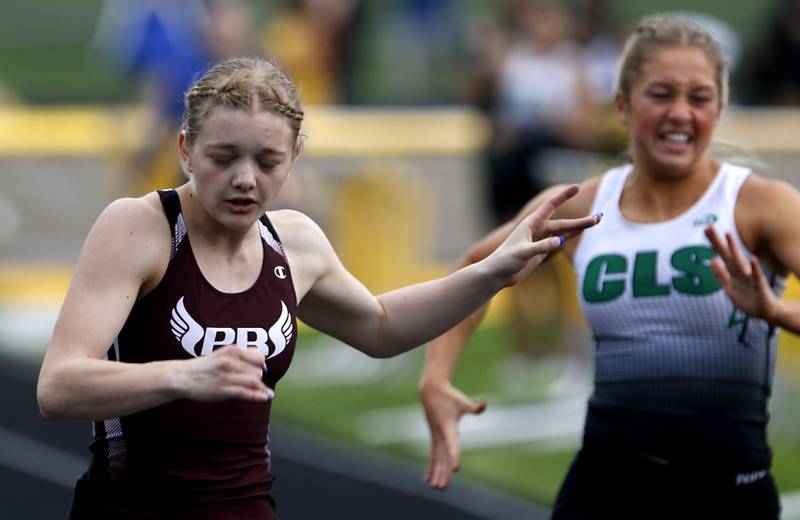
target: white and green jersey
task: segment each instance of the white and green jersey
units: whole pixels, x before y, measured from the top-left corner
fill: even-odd
[[[751,171],[725,163],[701,198],[683,214],[664,222],[646,224],[627,221],[619,211],[619,200],[626,180],[633,167],[629,165],[609,170],[601,179],[591,213],[604,212],[601,224],[584,232],[573,258],[578,280],[579,298],[595,339],[595,389],[590,401],[585,434],[639,446],[653,454],[673,455],[695,453],[741,465],[769,466],[769,450],[766,443],[767,403],[774,373],[776,330],[763,320],[750,318],[737,310],[723,291],[708,265],[715,254],[703,232],[710,223],[722,234],[730,231],[747,256],[734,224],[734,209],[740,188]],[[783,291],[785,279],[764,270],[777,294]]]

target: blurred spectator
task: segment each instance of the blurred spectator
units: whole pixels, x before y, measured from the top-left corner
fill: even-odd
[[[597,105],[613,105],[618,60],[621,52],[621,46],[613,11],[613,3],[609,0],[587,0],[577,12],[578,16],[577,25],[577,39],[583,49],[584,61],[584,66],[586,70],[586,81],[589,94]]]
[[[498,221],[506,221],[520,209],[522,205],[544,187],[545,180],[539,161],[543,150],[553,147],[568,148],[587,148],[592,146],[591,121],[593,114],[593,102],[588,92],[587,73],[580,49],[573,37],[574,21],[570,12],[562,4],[549,0],[526,0],[511,3],[512,17],[516,24],[513,29],[511,45],[501,64],[497,81],[496,104],[493,118],[493,134],[490,146],[489,167],[492,208]]]
[[[478,18],[468,41],[474,60],[468,97],[487,113],[493,130],[485,159],[491,209],[497,222],[503,222],[513,217],[529,199],[546,187],[549,164],[553,157],[564,157],[567,150],[593,150],[596,142],[595,128],[599,105],[610,103],[616,59],[612,40],[604,41],[602,27],[586,27],[586,39],[595,46],[585,51],[576,38],[576,20],[562,3],[546,0],[507,0],[493,17]],[[574,390],[574,382],[588,383],[588,368],[580,362],[587,356],[580,350],[584,343],[575,331],[584,331],[569,307],[568,289],[560,282],[571,278],[570,269],[561,258],[539,268],[546,274],[529,277],[524,284],[509,291],[512,334],[512,354],[498,378],[512,394],[528,394],[542,390],[549,393]],[[594,81],[590,84],[589,63],[596,65]],[[532,292],[540,296],[535,299],[529,298]],[[597,63],[591,61],[600,58],[604,61]],[[560,307],[551,304],[560,300]]]
[[[578,17],[577,41],[581,44],[586,78],[587,91],[597,112],[591,122],[593,126],[590,132],[594,137],[595,151],[610,155],[617,155],[623,151],[627,145],[627,132],[619,121],[614,103],[614,96],[618,62],[622,47],[617,22],[613,8],[614,3],[610,0],[586,0],[576,12]]]
[[[207,12],[203,25],[204,41],[212,60],[216,62],[230,58],[254,53],[258,50],[254,36],[253,13],[246,1],[242,0],[205,0]]]
[[[490,13],[480,13],[471,19],[465,38],[467,50],[467,70],[465,75],[468,79],[464,84],[464,98],[491,117],[497,106],[497,94],[500,71],[511,44],[513,22],[510,17],[511,9],[506,8]]]
[[[273,57],[296,83],[303,103],[311,105],[335,103],[347,97],[344,75],[349,66],[349,59],[352,46],[351,38],[356,34],[355,29],[360,19],[362,4],[361,0],[290,0],[285,11],[268,20],[261,29],[261,50],[265,55]]]
[[[753,100],[758,103],[774,105],[795,106],[800,105],[800,0],[785,0],[776,12],[764,43],[760,47],[751,63],[753,67],[750,73],[754,93]]]
[[[183,179],[174,145],[175,135],[180,126],[183,113],[183,95],[188,86],[214,62],[236,55],[248,52],[251,48],[249,24],[250,16],[246,4],[237,0],[172,0],[168,1],[148,0],[106,0],[95,36],[95,45],[111,55],[120,70],[140,85],[142,99],[150,110],[151,121],[144,134],[144,143],[131,162],[122,191],[130,196],[150,191],[156,186],[176,185]]]
[[[349,102],[352,94],[350,85],[353,49],[362,23],[364,3],[360,0],[289,0],[260,26],[258,35],[261,53],[273,60],[293,79],[302,103],[307,106],[332,104]],[[274,208],[290,208],[302,211],[320,221],[326,221],[327,197],[319,181],[315,178],[317,174],[301,156],[293,168],[292,174],[273,203]]]
[[[360,104],[383,104],[424,105],[452,103],[463,80],[461,62],[463,46],[461,17],[467,9],[465,3],[452,0],[398,0],[390,2],[365,2],[363,37],[368,41],[360,46],[352,59],[356,64],[352,87],[353,101]]]

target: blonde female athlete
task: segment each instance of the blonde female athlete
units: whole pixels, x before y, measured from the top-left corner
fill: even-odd
[[[767,442],[768,401],[774,376],[776,328],[800,332],[800,303],[779,300],[787,272],[800,274],[800,194],[786,183],[765,179],[745,168],[714,158],[708,148],[727,97],[727,73],[720,45],[703,29],[683,19],[660,16],[644,19],[628,39],[621,59],[616,106],[629,134],[632,163],[583,182],[581,192],[554,213],[563,218],[590,213],[603,213],[603,223],[564,247],[577,272],[579,298],[596,340],[594,390],[589,400],[582,446],[565,479],[555,505],[553,518],[779,518],[779,499],[770,472],[771,454]],[[478,313],[431,344],[419,389],[432,434],[432,446],[426,478],[432,487],[443,490],[459,463],[457,424],[462,414],[480,412],[486,404],[472,402],[448,382],[463,345],[481,317]],[[562,187],[556,187],[529,202],[516,219],[484,238],[465,255],[462,267],[478,261],[493,252],[517,224]]]

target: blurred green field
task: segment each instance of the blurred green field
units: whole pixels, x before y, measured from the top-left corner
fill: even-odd
[[[364,425],[364,417],[377,410],[417,406],[418,420],[423,416],[416,396],[416,385],[424,355],[422,351],[413,351],[393,360],[366,360],[363,366],[369,371],[388,363],[383,370],[374,375],[372,381],[361,384],[339,384],[327,382],[309,386],[302,379],[303,365],[315,348],[335,348],[314,332],[305,332],[298,341],[298,356],[289,372],[279,386],[273,412],[275,418],[350,442],[366,450],[382,449],[417,462],[421,477],[425,467],[428,446],[420,442],[399,442],[368,446],[359,428]],[[497,447],[465,450],[462,455],[461,475],[490,484],[531,501],[543,504],[551,504],[574,453],[576,445],[555,449],[548,443],[524,442]],[[498,382],[497,374],[501,374],[507,354],[509,328],[501,323],[480,328],[473,338],[460,362],[455,383],[472,397],[490,397],[489,407],[540,401],[543,397],[542,388],[530,388],[527,396],[508,392]],[[782,494],[800,491],[800,439],[773,435],[774,472]],[[787,408],[775,411],[773,417],[786,419],[785,413],[793,413],[791,404],[800,396],[800,387],[795,387],[793,396],[783,395],[781,401],[787,401]],[[347,347],[336,345],[346,355]],[[330,365],[331,371],[340,368]]]

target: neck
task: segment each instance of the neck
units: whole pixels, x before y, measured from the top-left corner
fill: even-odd
[[[620,203],[620,209],[630,220],[645,222],[657,222],[671,219],[679,215],[695,204],[706,191],[719,170],[720,162],[708,156],[709,158],[700,162],[688,172],[660,172],[635,163],[633,171],[627,180]]]

